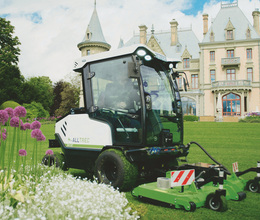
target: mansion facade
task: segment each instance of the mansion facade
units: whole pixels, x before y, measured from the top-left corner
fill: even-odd
[[[199,116],[201,120],[231,121],[235,121],[251,112],[258,112],[260,108],[260,42],[259,19],[260,11],[256,10],[252,12],[253,20],[253,26],[248,20],[239,7],[237,2],[231,3],[221,3],[221,7],[216,17],[209,27],[208,14],[203,14],[203,39],[200,43],[192,29],[180,29],[176,20],[170,21],[170,31],[155,32],[153,26],[149,34],[145,25],[139,25],[139,33],[134,35],[128,42],[119,44],[120,47],[128,46],[141,43],[146,45],[153,50],[171,58],[176,58],[182,61],[178,65],[178,70],[186,72],[189,83],[189,87],[187,92],[181,92],[183,109],[184,113]],[[83,41],[78,46],[83,55],[91,54],[91,46],[95,44],[102,43],[102,41],[93,40],[93,36],[100,37],[100,33],[95,36],[94,29],[91,30],[89,25]],[[98,47],[109,50],[109,45],[103,40],[103,45]],[[90,25],[97,16],[95,9],[91,19]],[[178,80],[180,89],[182,87],[182,78]],[[104,37],[100,26],[101,33]]]

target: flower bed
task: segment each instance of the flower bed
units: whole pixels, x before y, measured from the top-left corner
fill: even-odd
[[[32,175],[27,175],[23,176],[19,184],[14,188],[10,188],[6,195],[10,195],[6,199],[0,202],[0,219],[67,219],[137,219],[138,217],[136,213],[132,213],[130,207],[127,207],[128,202],[124,193],[121,193],[110,186],[89,181],[85,179],[78,179],[55,168],[50,168],[43,166],[38,167],[40,177],[36,186],[34,184]],[[18,202],[15,204],[11,202],[15,197]],[[13,181],[12,185],[15,186],[15,182]]]

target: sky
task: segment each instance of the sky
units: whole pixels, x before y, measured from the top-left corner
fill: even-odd
[[[61,80],[65,80],[69,77],[73,76],[73,65],[75,60],[81,56],[81,54],[76,45],[81,42],[83,38],[94,9],[94,0],[7,0],[0,0],[0,16],[10,20],[15,29],[15,36],[18,36],[21,43],[20,47],[21,51],[19,58],[19,67],[24,78],[43,76],[49,76],[53,83]],[[134,33],[138,34],[139,30],[138,25],[145,24],[150,32],[153,24],[155,31],[170,30],[170,26],[169,22],[173,19],[177,20],[179,24],[178,28],[192,28],[198,39],[202,42],[202,14],[206,12],[209,16],[209,24],[216,16],[221,6],[221,0],[112,0],[96,0],[96,7],[99,18],[105,39],[112,46],[111,51],[118,47],[121,38],[125,43],[132,37]],[[238,0],[238,4],[252,25],[253,22],[252,13],[256,8],[260,8],[260,0]]]

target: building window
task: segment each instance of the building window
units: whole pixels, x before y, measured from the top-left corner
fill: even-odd
[[[236,73],[235,69],[227,69],[227,80],[235,80],[236,78]]]
[[[87,56],[90,55],[90,50],[87,50]]]
[[[246,50],[247,52],[247,59],[252,59],[252,49],[250,48]]]
[[[183,61],[183,67],[185,68],[189,68],[190,66],[190,59],[188,58],[184,58]]]
[[[227,30],[227,40],[233,40],[233,30]]]
[[[193,77],[191,79],[192,89],[198,89],[198,74],[194,74],[190,76]]]
[[[253,79],[253,69],[251,68],[247,68],[247,80],[250,80],[252,83]]]
[[[228,93],[230,94],[224,95],[222,100],[223,108],[223,115],[226,116],[240,116],[241,114],[241,100],[240,96],[237,95],[233,93]]]
[[[210,51],[210,59],[211,63],[213,61],[215,61],[215,51]]]
[[[234,50],[227,50],[227,57],[229,58],[233,58],[234,56]]]
[[[247,112],[247,97],[245,95],[244,100],[244,112]]]
[[[210,70],[210,75],[211,83],[214,82],[215,82],[215,70]]]

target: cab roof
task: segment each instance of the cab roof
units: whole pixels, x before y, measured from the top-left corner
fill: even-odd
[[[133,54],[137,49],[141,49],[142,48],[150,52],[151,55],[156,58],[165,61],[163,62],[167,62],[172,63],[172,62],[177,63],[181,61],[178,59],[172,59],[168,58],[163,55],[153,51],[146,46],[141,44],[137,44],[127,47],[123,47],[118,49],[100,53],[91,55],[89,56],[84,56],[76,60],[74,64],[74,71],[78,72],[88,63],[94,62],[96,61],[103,60],[115,57],[123,56],[124,55]]]

